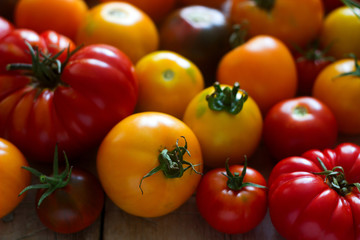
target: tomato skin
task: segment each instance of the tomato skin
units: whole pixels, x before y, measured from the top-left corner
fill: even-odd
[[[360,81],[358,76],[348,76],[338,77],[340,74],[350,72],[355,70],[354,59],[341,59],[343,60],[338,60],[326,67],[318,76],[314,84],[312,95],[326,104],[332,111],[335,115],[338,124],[338,128],[340,133],[356,135],[360,133],[360,115],[358,110],[360,107],[360,99],[357,97],[360,90]]]
[[[266,190],[254,187],[245,187],[240,190],[232,190],[227,185],[227,180],[225,168],[218,168],[209,171],[205,174],[200,182],[196,192],[196,201],[198,209],[203,218],[214,228],[219,231],[224,233],[231,234],[245,233],[256,227],[261,222],[265,215],[267,210],[267,197]],[[246,173],[244,181],[266,186],[266,181],[260,173],[254,169],[247,167]],[[232,173],[236,172],[241,173],[243,169],[243,166],[237,165],[232,165],[229,169]]]
[[[6,19],[0,16],[0,38],[1,38],[13,30],[14,28],[13,24],[11,23]]]
[[[338,132],[337,123],[334,115],[326,105],[317,99],[310,97],[298,97],[279,102],[271,108],[265,117],[264,122],[263,135],[263,139],[266,146],[271,155],[278,161],[286,157],[293,156],[297,156],[308,150],[315,148],[318,149],[322,149],[334,147],[337,139]]]
[[[135,77],[134,68],[129,58],[119,50],[109,45],[92,45],[83,48],[71,56],[60,77],[61,84],[51,89],[47,87],[43,88],[31,83],[36,81],[36,77],[26,76],[17,71],[7,74],[3,72],[0,76],[0,135],[16,144],[27,157],[33,160],[47,162],[51,160],[53,155],[52,150],[58,142],[60,151],[65,150],[70,158],[78,154],[82,151],[99,143],[105,135],[118,121],[132,113],[135,107],[137,96],[137,82]],[[12,44],[13,48],[18,50],[19,56],[10,51],[6,52],[9,57],[0,66],[4,66],[12,62],[31,62],[28,52],[25,48],[23,38],[13,34],[15,30],[0,41],[0,46]],[[45,40],[31,31],[31,35],[35,40],[34,45],[41,43],[40,48],[46,50]]]
[[[187,142],[188,150],[192,156],[184,155],[184,160],[193,164],[198,172],[202,172],[202,158],[200,146],[197,138],[190,128],[177,118],[167,114],[156,112],[143,112],[134,114],[119,122],[108,134],[104,139],[99,148],[97,158],[97,170],[100,181],[108,197],[121,209],[130,214],[143,217],[158,217],[172,212],[189,199],[194,192],[200,180],[201,176],[190,169],[184,172],[183,176],[179,178],[167,178],[162,172],[158,172],[151,176],[143,179],[141,187],[143,191],[142,195],[139,185],[142,178],[153,169],[159,165],[159,153],[165,148],[171,151],[179,139],[179,146],[184,146],[184,140],[180,136],[184,136]]]
[[[261,35],[250,39],[243,44],[232,50],[222,57],[217,68],[217,81],[223,84],[233,85],[235,81],[240,83],[241,88],[248,92],[250,96],[254,99],[260,108],[263,115],[276,103],[282,100],[295,96],[297,89],[297,75],[295,61],[288,48],[280,41],[272,36]]]
[[[25,195],[18,196],[22,189],[29,185],[31,181],[31,176],[29,172],[21,168],[23,166],[29,166],[27,160],[17,147],[12,143],[0,137],[0,196],[0,218],[4,217],[16,208],[20,203],[24,199]]]
[[[54,0],[50,1],[44,0],[19,0],[16,5],[14,15],[15,25],[19,28],[24,28],[31,29],[39,33],[49,30],[53,30],[74,40],[79,27],[88,10],[86,3],[82,0]]]
[[[196,65],[189,60],[174,52],[168,51],[156,51],[145,56],[139,60],[135,67],[136,75],[139,82],[139,95],[136,110],[139,111],[157,111],[167,113],[180,119],[183,115],[187,105],[194,96],[204,88],[204,80],[202,74]]]
[[[269,209],[271,220],[276,229],[281,235],[287,239],[301,240],[314,239],[333,239],[358,239],[359,235],[360,207],[358,203],[360,199],[359,191],[354,187],[351,192],[344,196],[340,195],[326,184],[323,176],[315,175],[314,173],[323,171],[319,163],[318,158],[324,163],[327,169],[331,169],[336,166],[342,166],[344,170],[346,179],[348,183],[360,182],[359,166],[360,158],[360,147],[351,143],[344,143],[339,145],[335,149],[315,150],[306,151],[301,157],[292,157],[286,158],[279,162],[273,169],[269,178]]]
[[[72,171],[70,181],[67,186],[56,190],[42,202],[39,207],[36,206],[36,212],[41,222],[50,229],[58,233],[74,233],[82,230],[89,226],[100,216],[104,203],[104,194],[100,182],[93,174],[81,169],[74,168]],[[37,191],[36,198],[36,205],[41,197],[45,190],[41,190]]]
[[[209,108],[206,96],[214,93],[214,87],[208,87],[196,95],[191,101],[187,107],[184,114],[183,120],[195,133],[199,140],[202,150],[205,166],[212,168],[224,166],[226,159],[230,158],[229,163],[233,164],[237,163],[246,155],[250,158],[256,149],[260,141],[263,124],[262,116],[259,108],[254,100],[250,96],[244,104],[242,109],[239,114],[233,115],[224,111],[214,111]],[[231,86],[223,84],[219,86],[223,89]]]

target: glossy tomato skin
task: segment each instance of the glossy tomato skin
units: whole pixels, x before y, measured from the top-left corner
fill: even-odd
[[[13,24],[6,19],[0,16],[0,38],[1,38],[13,30],[14,28]]]
[[[37,81],[37,77],[27,76],[17,71],[6,73],[2,72],[0,76],[0,120],[1,124],[0,135],[5,138],[15,143],[28,158],[39,161],[50,161],[53,155],[52,150],[57,142],[61,151],[65,149],[70,159],[82,151],[99,143],[108,131],[120,120],[133,112],[135,107],[137,96],[137,82],[135,77],[134,68],[129,58],[119,50],[109,45],[91,45],[83,48],[71,56],[55,85],[50,87],[44,87]],[[0,46],[13,46],[5,53],[10,58],[3,59],[0,66],[4,68],[8,63],[17,62],[32,62],[21,34],[16,35],[15,30],[0,41]],[[46,41],[35,33],[30,31],[30,40],[34,39],[32,44],[42,50],[47,51]],[[25,30],[18,30],[24,32],[28,36],[29,31]]]
[[[220,59],[230,48],[228,42],[230,34],[230,26],[225,16],[220,10],[198,5],[193,5],[180,8],[170,14],[161,25],[159,30],[160,36],[160,48],[164,50],[168,50],[176,52],[192,61],[195,65],[199,67],[203,74],[207,85],[211,85],[214,81],[214,71]]]
[[[134,114],[119,122],[108,134],[104,139],[100,146],[97,157],[97,169],[99,178],[107,196],[121,209],[130,214],[143,217],[156,217],[165,215],[175,210],[188,200],[195,191],[201,177],[201,175],[190,169],[184,172],[182,176],[178,178],[168,178],[160,171],[142,180],[141,190],[139,186],[142,178],[153,169],[159,165],[159,153],[166,148],[169,151],[173,150],[177,140],[179,146],[184,146],[185,142],[181,135],[186,139],[188,150],[192,156],[185,154],[183,159],[193,164],[195,169],[199,172],[202,172],[203,163],[200,146],[196,136],[190,128],[180,120],[170,115],[157,112],[143,112]]]
[[[18,196],[22,189],[23,189],[29,185],[31,181],[31,177],[30,173],[22,168],[22,166],[29,166],[28,162],[24,156],[16,146],[12,143],[0,137],[0,196],[0,218],[4,217],[16,208],[20,203],[24,199],[25,195]]]
[[[19,28],[24,28],[31,29],[39,33],[49,30],[53,30],[74,40],[79,27],[82,21],[86,16],[88,9],[86,3],[82,0],[54,0],[50,1],[44,0],[19,0],[16,5],[14,15],[15,25]]]
[[[139,82],[139,95],[136,110],[139,111],[157,111],[167,113],[181,119],[188,104],[194,96],[204,88],[204,81],[202,73],[194,63],[180,55],[171,51],[156,51],[141,58],[135,67],[136,75]]]
[[[325,177],[313,174],[324,171],[319,163],[318,158],[322,161],[329,170],[336,166],[343,166],[345,178],[348,183],[356,183],[360,181],[360,147],[351,143],[344,143],[339,145],[335,149],[315,150],[306,151],[301,157],[292,157],[286,158],[279,162],[273,169],[269,178],[269,209],[271,220],[276,229],[284,238],[297,240],[320,239],[359,239],[360,221],[360,192],[354,187],[351,192],[344,196],[340,195],[327,184],[323,181]]]
[[[104,193],[98,179],[91,173],[81,169],[73,168],[72,171],[69,183],[64,187],[56,190],[41,203],[39,207],[37,205],[36,208],[37,214],[41,222],[50,229],[58,233],[73,233],[81,231],[92,224],[100,215],[102,211],[104,203]],[[36,196],[36,205],[44,192],[44,190],[38,190]]]
[[[360,115],[358,110],[360,107],[360,100],[358,97],[358,93],[360,90],[359,76],[347,76],[339,77],[340,74],[351,72],[355,70],[355,63],[354,59],[341,59],[343,60],[338,60],[328,66],[320,73],[315,82],[312,93],[313,97],[319,99],[329,107],[335,115],[338,125],[339,132],[346,134],[356,135],[360,133]]]
[[[198,209],[201,215],[212,227],[221,232],[229,234],[236,234],[248,232],[257,226],[261,222],[265,215],[267,210],[267,198],[266,189],[251,187],[245,187],[239,190],[233,190],[228,187],[227,184],[226,170],[223,168],[219,168],[208,171],[203,177],[197,189],[196,196],[196,201]],[[262,175],[257,170],[247,167],[244,182],[249,182],[258,184],[266,187],[266,181]],[[233,174],[237,172],[241,174],[244,166],[238,165],[232,165],[229,169]]]
[[[248,92],[251,97],[256,101],[263,115],[276,103],[282,100],[295,96],[297,89],[297,75],[295,61],[288,48],[279,40],[271,36],[265,35],[261,35],[250,39],[243,44],[226,53],[221,59],[217,68],[217,81],[223,84],[233,85],[235,82],[239,82],[241,88]]]
[[[234,0],[232,3],[230,16],[233,23],[241,24],[247,27],[249,36],[252,37],[265,34],[273,36],[284,42],[289,48],[293,48],[296,45],[301,47],[305,47],[310,42],[316,38],[322,26],[324,13],[322,2],[321,0],[303,0],[300,5],[297,1],[280,0],[270,1],[238,0]],[[262,7],[261,4],[268,5],[269,3],[274,5],[272,7],[266,6]]]
[[[297,156],[308,150],[316,148],[317,149],[331,148],[334,147],[337,139],[338,131],[337,124],[335,116],[325,104],[318,100],[312,97],[298,97],[282,101],[273,106],[264,118],[263,138],[265,145],[272,156],[278,161],[286,157],[293,156]]]

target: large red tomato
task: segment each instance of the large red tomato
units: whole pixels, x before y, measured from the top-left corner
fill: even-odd
[[[66,45],[72,46],[71,42],[64,43],[57,38],[49,43],[47,38],[39,35],[32,31],[19,29],[13,31],[0,40],[0,53],[2,57],[0,61],[0,136],[8,139],[18,146],[25,156],[38,161],[51,161],[53,155],[52,150],[57,142],[60,150],[65,150],[69,157],[76,155],[100,142],[107,132],[120,120],[133,112],[137,97],[137,83],[134,76],[134,67],[128,57],[116,48],[106,45],[92,45],[83,48],[62,60],[58,61],[53,57],[49,57],[49,53],[56,54],[56,48],[61,48]],[[26,69],[6,72],[7,63],[25,63],[24,65],[15,64],[10,68],[19,69]],[[26,46],[25,41],[32,45],[30,49]],[[53,43],[56,47],[51,46]]]
[[[269,182],[269,209],[271,220],[276,229],[281,235],[287,239],[297,240],[326,239],[340,240],[349,239],[360,239],[360,193],[358,188],[360,180],[360,146],[349,143],[344,143],[339,145],[334,149],[327,149],[323,151],[317,150],[311,150],[306,152],[300,157],[290,157],[282,160],[275,166],[270,175]]]

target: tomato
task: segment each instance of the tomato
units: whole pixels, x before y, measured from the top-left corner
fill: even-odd
[[[317,99],[310,97],[299,97],[295,98],[289,99],[280,102],[273,106],[267,114],[264,120],[263,137],[264,142],[269,152],[276,160],[280,160],[286,157],[299,155],[306,151],[314,148],[319,149],[334,147],[336,143],[338,132],[337,123],[334,115],[326,105]]]
[[[255,169],[239,165],[233,165],[229,167],[226,163],[226,168],[219,168],[211,170],[204,175],[197,189],[196,196],[196,201],[198,209],[203,218],[214,228],[219,231],[229,234],[235,234],[248,232],[257,226],[263,219],[267,211],[267,196],[265,187],[267,182],[262,175]]]
[[[16,146],[12,143],[4,139],[0,138],[0,204],[0,218],[4,217],[11,212],[18,206],[25,196],[25,195],[18,197],[18,195],[22,189],[29,185],[31,181],[31,174],[20,167],[24,166],[28,166],[28,162],[24,156]]]
[[[352,9],[348,7],[344,6],[336,9],[329,13],[326,17],[324,21],[324,25],[320,34],[320,42],[323,47],[329,47],[328,54],[338,59],[346,58],[350,52],[360,57],[360,48],[359,44],[360,38],[360,20],[353,11],[360,15],[360,10],[356,8]]]
[[[56,148],[54,159],[54,173],[49,177],[42,173],[30,167],[24,168],[39,178],[40,182],[39,184],[29,186],[23,190],[20,194],[31,189],[38,189],[36,195],[36,211],[40,220],[45,226],[53,231],[60,233],[73,233],[81,231],[92,224],[100,215],[102,211],[104,203],[104,194],[100,182],[94,175],[87,171],[82,169],[70,167],[66,157],[66,168],[61,172],[59,172],[58,165],[58,157]]]
[[[34,30],[39,33],[48,30],[53,30],[74,40],[80,24],[87,14],[88,8],[86,4],[83,0],[54,0],[50,1],[46,0],[19,0],[15,8],[14,17],[15,25],[19,28],[25,28]]]
[[[156,23],[160,23],[175,7],[175,4],[177,0],[153,0],[149,1],[139,0],[121,0],[123,2],[127,2],[141,9],[142,10],[153,19]],[[114,0],[100,0],[100,2],[109,2]]]
[[[9,21],[4,18],[0,16],[0,38],[1,38],[13,30],[14,28],[13,24],[9,22]]]
[[[139,82],[139,95],[136,107],[137,111],[158,111],[170,114],[178,118],[182,118],[186,107],[192,98],[204,88],[204,82],[202,74],[198,68],[189,60],[174,52],[168,51],[156,51],[145,56],[139,60],[135,67],[137,78]]]
[[[287,46],[291,48],[295,45],[303,47],[316,38],[322,26],[324,14],[322,0],[302,0],[300,5],[298,1],[280,0],[233,0],[230,14],[231,22],[247,26],[249,36],[253,37],[257,35],[271,35],[283,41]]]
[[[2,70],[9,63],[28,63],[24,65],[12,65],[12,69],[25,68],[25,70],[17,70],[13,72],[0,72],[0,135],[14,143],[31,160],[43,161],[48,162],[53,154],[51,150],[57,142],[61,151],[65,150],[70,158],[81,153],[85,150],[98,144],[109,130],[120,120],[133,112],[137,98],[137,84],[134,71],[134,67],[128,57],[119,50],[109,45],[93,45],[82,48],[68,58],[61,66],[59,73],[58,63],[53,59],[37,59],[35,50],[35,62],[31,63],[30,49],[24,44],[24,38],[30,40],[35,47],[47,55],[46,39],[30,31],[18,29],[12,32],[0,40],[0,54],[7,57],[1,59],[0,66]],[[54,42],[61,43],[58,37]]]
[[[76,41],[77,44],[84,44],[86,45],[98,43],[105,43],[117,47],[127,55],[131,59],[134,64],[142,57],[147,54],[158,49],[159,39],[157,28],[149,16],[138,8],[126,2],[105,2],[97,5],[90,9],[87,18],[82,23],[78,31]]]
[[[241,45],[235,48],[222,57],[217,68],[217,79],[220,83],[231,85],[238,81],[241,87],[254,99],[260,108],[263,115],[276,103],[282,100],[290,98],[295,96],[297,89],[297,75],[295,61],[288,48],[280,41],[271,36],[262,35],[252,38]]]
[[[130,214],[142,217],[158,217],[172,212],[188,200],[194,192],[201,178],[202,166],[202,158],[200,146],[196,136],[188,126],[178,119],[170,115],[157,112],[145,112],[134,114],[120,121],[106,136],[100,146],[97,157],[97,168],[100,181],[108,197],[120,208]]]
[[[319,75],[314,83],[313,92],[313,96],[327,105],[335,115],[338,124],[339,132],[347,134],[360,134],[360,115],[359,111],[360,107],[360,100],[358,96],[360,89],[359,61],[351,59],[341,59],[343,60],[338,60],[325,68]],[[340,76],[341,74],[345,74],[344,76]]]
[[[282,160],[274,167],[270,175],[268,184],[269,188],[268,196],[269,202],[269,211],[272,223],[276,229],[284,238],[297,240],[320,239],[332,239],[336,240],[351,239],[360,239],[360,193],[356,186],[360,180],[360,146],[350,143],[344,143],[339,145],[335,149],[315,150],[310,150],[306,152],[300,157],[290,157]],[[323,166],[319,163],[322,162]]]
[[[217,64],[220,59],[229,49],[228,41],[230,33],[230,26],[225,16],[220,10],[202,6],[187,6],[178,9],[169,15],[160,26],[160,47],[164,50],[168,50],[176,52],[192,61],[195,65],[199,67],[203,74],[205,79],[206,85],[212,85],[215,80],[214,77]]]
[[[220,85],[216,82],[213,87],[208,87],[196,95],[191,101],[187,107],[184,114],[183,120],[194,132],[199,140],[202,150],[205,166],[212,168],[224,166],[225,160],[230,157],[230,164],[239,163],[244,155],[251,157],[260,142],[263,122],[261,112],[255,101],[246,92],[239,88],[239,84],[234,84],[233,89],[228,85]]]

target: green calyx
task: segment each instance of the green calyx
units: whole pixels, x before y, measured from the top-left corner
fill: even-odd
[[[38,177],[41,183],[39,184],[32,185],[28,186],[22,190],[19,194],[19,196],[23,194],[25,192],[29,190],[36,189],[47,189],[40,198],[37,206],[39,207],[43,201],[43,200],[49,196],[56,190],[65,187],[69,182],[71,177],[72,167],[69,166],[69,163],[66,154],[64,153],[65,160],[66,162],[66,166],[65,170],[61,173],[59,173],[58,168],[58,154],[57,145],[55,148],[53,167],[53,173],[51,177],[47,176],[44,174],[35,169],[30,167],[24,166],[22,168],[29,171],[33,174]]]
[[[319,157],[318,160],[321,166],[324,171],[320,172],[316,172],[312,174],[318,175],[325,176],[325,178],[324,182],[332,189],[336,191],[339,195],[344,196],[352,192],[353,187],[356,187],[360,192],[360,183],[348,183],[346,179],[345,178],[344,170],[341,166],[337,166],[332,169],[333,170],[328,170]]]
[[[275,4],[275,1],[277,0],[254,0],[254,1],[258,7],[268,12],[272,12],[271,11],[273,8]]]
[[[250,186],[260,188],[266,188],[266,186],[264,186],[257,184],[249,182],[244,182],[244,178],[246,174],[247,164],[247,158],[245,155],[245,159],[243,169],[241,173],[241,176],[239,172],[232,173],[229,169],[229,165],[228,163],[229,159],[226,160],[226,174],[222,174],[228,178],[227,185],[231,190],[238,191],[242,189],[244,187]]]
[[[8,70],[24,70],[26,75],[34,77],[31,84],[35,87],[42,89],[48,88],[53,90],[59,85],[65,85],[65,83],[61,81],[61,74],[64,68],[73,54],[80,49],[81,46],[79,46],[74,50],[70,52],[70,48],[67,48],[67,58],[62,64],[58,57],[66,50],[64,49],[53,56],[50,54],[46,54],[37,49],[32,47],[31,44],[25,41],[25,43],[28,47],[32,60],[32,64],[24,63],[16,63],[8,64],[6,68]]]
[[[211,95],[207,95],[206,100],[208,101],[208,105],[211,110],[218,111],[225,111],[231,114],[235,115],[239,113],[242,109],[244,104],[248,98],[248,96],[247,92],[240,88],[239,83],[235,81],[233,88],[226,87],[223,89],[221,89],[219,82],[215,82],[213,86],[214,86],[215,90]],[[242,94],[238,94],[239,89],[241,93]]]
[[[334,78],[344,77],[342,76],[351,76],[360,77],[360,66],[359,66],[357,58],[355,54],[350,54],[348,55],[354,59],[355,69],[355,70],[351,72],[346,72],[338,75]]]
[[[162,171],[166,178],[179,178],[183,176],[184,172],[188,170],[188,169],[192,169],[195,173],[202,175],[202,173],[198,172],[195,168],[195,166],[199,166],[191,163],[183,159],[185,154],[191,155],[187,148],[187,142],[184,136],[180,136],[185,140],[185,145],[182,147],[178,145],[178,140],[176,141],[176,145],[174,149],[170,151],[166,148],[161,151],[158,157],[159,165],[153,169],[143,177],[140,181],[139,187],[143,195],[143,191],[141,187],[142,182],[145,178],[149,177],[158,172]],[[184,169],[184,165],[186,166]]]

